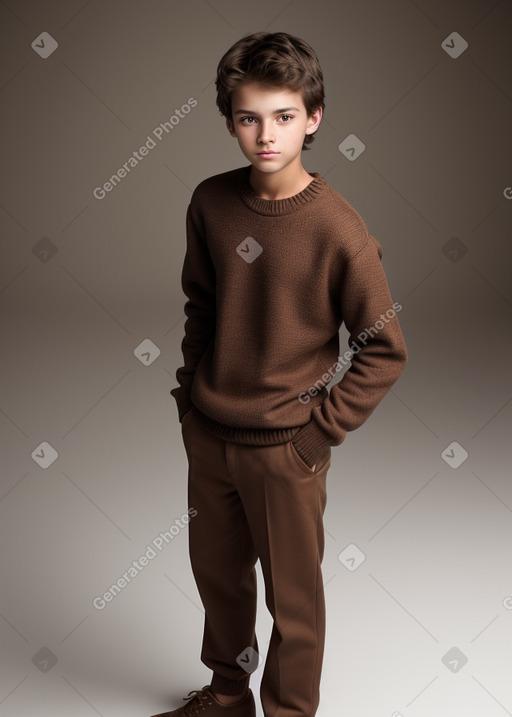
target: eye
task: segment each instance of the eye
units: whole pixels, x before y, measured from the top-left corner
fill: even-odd
[[[247,120],[254,120],[255,118],[251,116],[245,116],[240,119],[240,123],[244,123],[246,119]],[[250,122],[249,124],[251,124]]]
[[[282,115],[279,117],[283,118],[287,117],[290,120],[294,119],[292,115]],[[289,122],[284,122],[287,123]]]

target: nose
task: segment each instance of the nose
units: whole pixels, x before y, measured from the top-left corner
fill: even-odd
[[[274,134],[272,128],[272,120],[262,120],[260,125],[259,140],[262,144],[266,144],[266,143],[274,141]]]

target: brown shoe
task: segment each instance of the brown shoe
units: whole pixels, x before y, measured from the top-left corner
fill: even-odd
[[[189,700],[187,704],[174,710],[152,716],[155,717],[199,717],[240,717],[255,717],[255,705],[252,691],[249,688],[246,695],[235,703],[228,705],[221,704],[216,698],[212,691],[211,686],[207,685],[200,690],[195,690],[189,693],[185,700]]]

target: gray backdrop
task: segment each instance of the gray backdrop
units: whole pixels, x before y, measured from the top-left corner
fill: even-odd
[[[215,68],[222,54],[242,35],[261,30],[290,32],[306,39],[318,51],[326,83],[326,112],[311,150],[302,155],[307,171],[318,171],[359,211],[384,249],[383,261],[409,349],[409,367],[366,424],[333,451],[329,475],[324,572],[329,620],[319,717],[501,717],[512,714],[512,601],[511,364],[512,88],[510,83],[512,12],[511,0],[324,0],[192,1],[6,0],[1,3],[0,125],[2,150],[0,311],[2,336],[0,538],[2,557],[0,597],[0,717],[142,717],[178,704],[187,693],[209,682],[210,673],[198,660],[204,617],[187,556],[186,459],[171,391],[180,365],[184,318],[180,275],[185,246],[185,214],[192,190],[204,177],[248,164],[215,107]],[[268,643],[270,620],[261,598],[258,632],[262,659]],[[133,165],[110,191],[97,192],[131,157]],[[251,681],[257,691],[261,665]]]

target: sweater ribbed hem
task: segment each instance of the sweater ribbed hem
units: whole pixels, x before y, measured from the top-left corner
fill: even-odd
[[[195,413],[206,429],[216,436],[224,440],[250,445],[275,445],[288,442],[301,430],[302,426],[280,429],[266,429],[244,428],[227,426],[207,416],[194,406]]]
[[[180,424],[182,419],[185,414],[192,406],[189,396],[190,392],[185,393],[182,387],[176,387],[170,391],[170,395],[172,395],[175,400],[177,404],[178,413]]]
[[[250,676],[248,675],[244,676],[238,680],[231,680],[220,675],[214,672],[211,682],[211,688],[216,694],[235,696],[244,694],[248,690],[249,686]]]
[[[275,445],[292,441],[301,458],[309,467],[313,467],[331,445],[327,436],[319,427],[313,419],[303,426],[281,429],[252,429],[227,426],[218,422],[201,412],[197,407],[193,406],[196,415],[205,428],[214,435],[224,440],[250,445]]]
[[[292,442],[300,456],[311,469],[325,453],[327,449],[331,444],[328,438],[315,421],[313,419],[308,423],[294,436]]]

